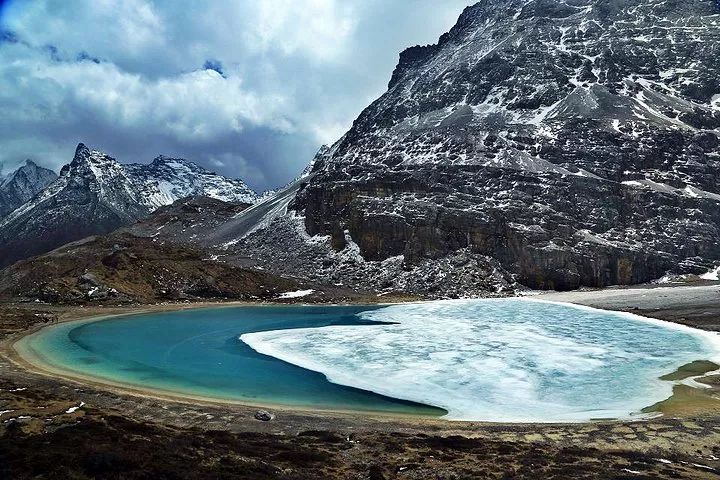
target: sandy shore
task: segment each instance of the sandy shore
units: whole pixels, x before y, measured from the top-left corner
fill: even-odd
[[[374,412],[346,409],[313,409],[273,403],[269,401],[250,402],[245,400],[219,399],[143,386],[138,386],[96,377],[53,366],[32,348],[26,341],[32,335],[54,325],[49,325],[22,336],[11,342],[6,346],[0,343],[0,347],[9,360],[18,366],[36,374],[56,378],[63,378],[84,385],[122,395],[132,395],[154,400],[173,402],[190,402],[199,406],[218,407],[240,407],[246,409],[270,409],[276,412],[302,414],[300,415],[321,414],[332,416],[341,416],[397,420],[403,418],[412,421],[434,420],[434,416],[396,413]],[[117,314],[78,319],[68,319],[64,321],[82,323],[102,320],[128,314]],[[202,308],[211,308],[215,305],[210,305]]]
[[[609,310],[629,312],[648,317],[682,324],[709,331],[720,331],[720,284],[693,286],[616,288],[600,290],[542,293],[535,298],[571,303]]]

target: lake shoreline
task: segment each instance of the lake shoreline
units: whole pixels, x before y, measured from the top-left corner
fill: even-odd
[[[148,311],[134,311],[130,313],[92,316],[85,318],[69,318],[57,323],[42,326],[18,337],[7,346],[0,344],[3,355],[21,367],[40,375],[63,378],[70,381],[100,389],[104,389],[114,393],[139,396],[143,398],[186,403],[190,402],[199,406],[241,407],[245,408],[268,409],[278,412],[293,412],[302,414],[315,413],[358,417],[371,416],[417,420],[438,419],[438,416],[417,413],[387,412],[376,410],[361,410],[330,408],[314,408],[297,405],[279,403],[268,400],[260,400],[256,402],[246,400],[212,397],[123,382],[94,376],[66,368],[54,366],[32,347],[28,339],[44,330],[56,327],[61,324],[73,323],[79,325],[103,321],[114,318],[123,318],[148,313]],[[196,309],[224,307],[273,307],[290,305],[239,303],[230,305],[226,304],[218,305],[210,304],[201,306]],[[180,309],[169,309],[151,310],[167,312],[192,310],[189,307]]]
[[[384,421],[409,421],[413,423],[439,422],[443,424],[451,421],[420,415],[345,410],[302,408],[265,402],[254,403],[245,401],[222,400],[124,384],[51,367],[38,359],[28,358],[28,352],[18,352],[17,345],[21,339],[31,335],[48,325],[38,325],[28,330],[4,339],[0,344],[0,354],[18,367],[38,375],[54,377],[59,376],[67,381],[120,395],[133,395],[153,400],[196,404],[200,406],[215,406],[246,409],[269,408],[283,414],[338,416],[354,418],[361,422],[369,417],[376,417]],[[636,315],[637,311],[647,312],[651,309],[660,307],[665,303],[662,299],[669,295],[673,299],[686,297],[685,289],[691,288],[694,294],[700,293],[712,300],[717,291],[717,286],[707,287],[680,287],[643,289],[639,288],[560,293],[556,292],[533,295],[529,300],[549,301],[630,313]],[[102,308],[69,308],[57,322],[98,321],[113,317],[156,312],[179,311],[190,309],[247,306],[271,306],[288,305],[288,303],[216,302],[204,302],[195,304],[188,303],[125,307],[111,307],[101,314]],[[682,322],[642,315],[646,318],[688,326],[685,316]],[[501,422],[459,422],[473,424],[506,425]],[[617,308],[608,308],[607,298],[615,297],[615,303],[608,304]],[[675,404],[673,414],[683,413]],[[688,409],[693,415],[698,413],[694,406]],[[628,309],[629,302],[641,305],[642,309],[635,305]],[[629,420],[604,420],[612,422],[621,422]],[[653,289],[653,296],[646,296]],[[387,305],[397,302],[382,303]]]
[[[81,461],[97,448],[98,440],[112,438],[112,454],[134,458],[153,454],[170,468],[181,464],[178,453],[196,458],[223,458],[228,455],[274,463],[285,457],[287,472],[330,472],[342,465],[352,465],[364,470],[378,464],[391,466],[396,474],[387,478],[421,478],[425,468],[442,472],[449,467],[476,472],[480,462],[511,473],[524,466],[551,463],[566,472],[569,467],[602,478],[628,477],[627,470],[647,472],[648,478],[678,478],[699,479],[720,472],[720,411],[688,409],[687,398],[679,398],[682,412],[640,421],[599,422],[564,424],[500,424],[346,414],[317,411],[271,410],[276,419],[266,422],[255,419],[256,408],[231,405],[219,405],[114,392],[105,387],[34,373],[0,355],[0,411],[12,410],[0,416],[0,431],[7,430],[0,448],[42,453],[46,458]],[[573,292],[587,303],[602,303],[601,296],[608,292],[617,310],[651,310],[663,317],[675,316],[682,323],[704,324],[712,328],[713,318],[720,319],[716,287],[693,292],[681,291],[666,298],[666,289],[648,300],[641,297],[651,289],[634,289],[619,296],[612,290],[604,292]],[[27,305],[19,312],[0,306],[0,331],[4,331],[3,352],[12,340],[42,326],[37,324],[58,314],[60,320],[139,311],[178,309],[188,305],[117,308],[62,308]],[[550,293],[547,298],[566,301],[566,294]],[[332,476],[321,473],[319,478],[349,478],[351,473]],[[708,381],[720,393],[720,377]]]

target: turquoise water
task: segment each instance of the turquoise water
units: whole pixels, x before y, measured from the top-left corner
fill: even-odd
[[[211,398],[261,404],[270,403],[325,409],[347,409],[407,414],[443,415],[443,410],[396,399],[328,382],[323,375],[255,352],[238,338],[243,333],[280,329],[318,327],[334,325],[363,325],[368,323],[356,315],[375,307],[228,307],[134,315],[89,322],[73,322],[49,327],[23,340],[22,349],[28,349],[44,363],[69,371],[130,385]]]
[[[91,322],[74,322],[47,328],[21,341],[20,348],[56,368],[131,385],[191,395],[259,404],[278,404],[315,408],[437,415],[454,419],[500,421],[584,421],[597,418],[626,418],[671,395],[673,385],[658,378],[693,360],[718,360],[720,350],[717,335],[629,315],[558,304],[517,299],[442,301],[380,307],[350,306],[231,307],[136,315]]]

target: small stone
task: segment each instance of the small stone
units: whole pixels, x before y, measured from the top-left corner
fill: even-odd
[[[275,419],[275,415],[267,411],[264,410],[260,410],[255,413],[254,418],[257,420],[267,422]]]
[[[92,273],[88,272],[86,272],[86,273],[79,277],[78,282],[81,284],[89,285],[94,286],[98,286],[100,285],[100,281],[98,280],[97,276]]]

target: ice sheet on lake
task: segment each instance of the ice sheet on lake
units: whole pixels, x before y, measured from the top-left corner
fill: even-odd
[[[720,267],[711,270],[704,274],[700,275],[700,278],[706,280],[717,281],[719,280],[720,272]]]
[[[245,334],[240,338],[257,351],[326,375],[330,381],[394,397],[446,408],[451,419],[500,421],[582,421],[591,419],[628,417],[645,407],[670,396],[673,384],[657,379],[681,365],[697,359],[716,359],[720,354],[716,335],[631,315],[524,299],[500,299],[496,300],[465,300],[396,305],[360,314],[367,320],[397,323],[362,326],[337,326]]]

